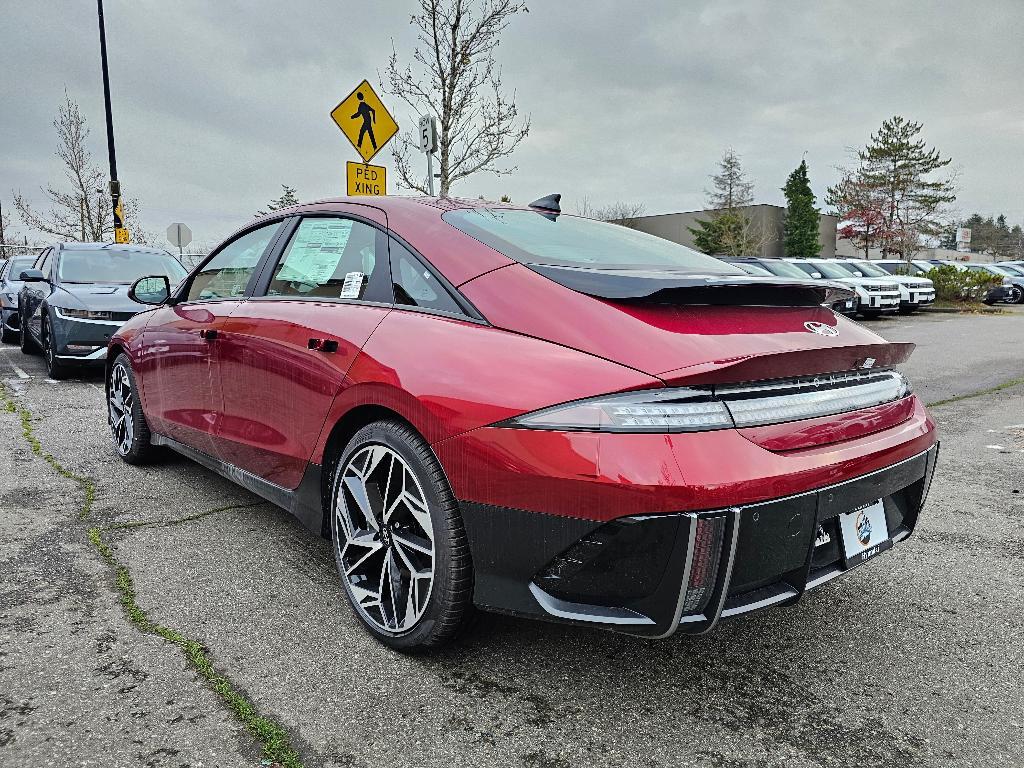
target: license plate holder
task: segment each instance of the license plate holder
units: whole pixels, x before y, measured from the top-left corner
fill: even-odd
[[[881,499],[863,507],[839,515],[839,525],[843,548],[844,561],[847,568],[863,563],[892,547],[892,542],[888,530],[883,501]]]

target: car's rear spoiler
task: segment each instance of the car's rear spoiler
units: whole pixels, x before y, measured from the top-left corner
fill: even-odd
[[[846,285],[811,279],[719,274],[694,274],[655,270],[610,270],[530,264],[531,269],[561,285],[583,294],[614,301],[640,301],[648,303],[699,305],[802,306],[830,305],[854,297],[854,291]]]

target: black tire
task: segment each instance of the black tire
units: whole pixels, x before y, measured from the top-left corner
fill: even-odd
[[[919,305],[915,304],[908,306],[900,306],[898,313],[902,315],[907,315],[911,314],[915,312],[919,309]]]
[[[882,314],[880,310],[863,310],[859,312],[861,316],[866,319],[875,319],[879,318]]]
[[[111,428],[115,449],[125,462],[131,464],[142,464],[148,462],[157,454],[158,448],[151,443],[151,433],[144,415],[140,401],[136,394],[138,390],[135,377],[128,356],[122,353],[118,355],[111,367],[106,384],[108,419],[108,424]],[[127,385],[130,396],[126,396],[122,382]],[[124,408],[126,401],[128,407]]]
[[[4,343],[11,344],[18,340],[18,332],[8,328],[6,324],[0,326],[0,342]]]
[[[41,324],[41,329],[42,347],[49,378],[55,380],[61,380],[66,378],[70,375],[71,371],[69,367],[58,360],[56,354],[55,345],[51,337],[49,323],[44,319]]]
[[[1008,299],[1008,303],[1024,304],[1024,289],[1019,288],[1021,287],[1014,286],[1014,290]]]
[[[473,573],[469,547],[459,509],[438,460],[427,443],[407,424],[381,420],[359,430],[340,453],[331,478],[330,523],[336,562],[349,601],[362,626],[381,643],[402,652],[424,652],[448,644],[467,628],[473,614],[472,597]],[[424,549],[414,550],[409,547],[412,540],[431,545],[429,593],[424,600],[416,589],[425,577],[413,578],[411,573],[424,573],[428,556]],[[368,520],[351,489],[361,487],[361,495],[377,521]],[[426,509],[401,501],[407,491],[421,497]],[[393,475],[405,471],[400,485],[390,483]],[[431,532],[422,525],[422,518],[429,518]],[[410,514],[418,508],[419,518]],[[374,604],[373,586],[377,588]]]
[[[29,333],[24,316],[19,316],[19,330],[20,348],[22,353],[28,355],[36,353],[36,347]]]

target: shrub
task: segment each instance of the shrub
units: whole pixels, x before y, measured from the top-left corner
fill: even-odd
[[[988,291],[1003,284],[1001,278],[981,271],[965,270],[949,265],[940,265],[929,270],[925,276],[933,281],[938,301],[963,302],[978,302],[983,300]]]

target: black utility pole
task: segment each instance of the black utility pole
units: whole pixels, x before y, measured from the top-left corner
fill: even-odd
[[[97,0],[103,85],[104,89],[106,123],[110,178],[110,187],[115,233],[115,240],[119,230],[123,228],[120,203],[120,189],[117,177],[116,161],[108,69],[107,50],[105,36],[103,0]]]

